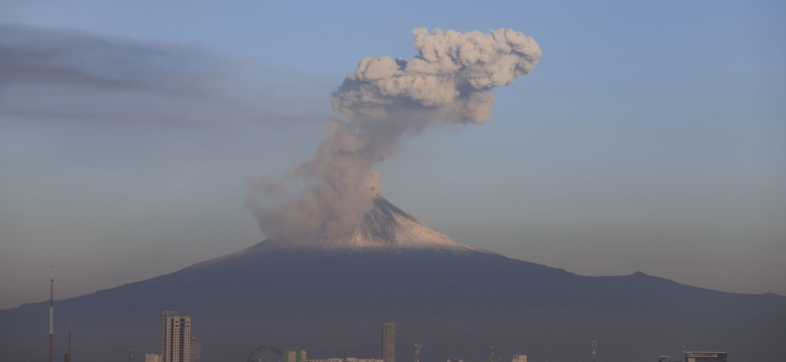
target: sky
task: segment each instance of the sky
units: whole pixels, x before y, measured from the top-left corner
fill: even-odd
[[[535,38],[544,54],[533,71],[510,85],[492,90],[497,101],[491,120],[483,126],[437,127],[405,139],[401,153],[375,166],[381,176],[382,195],[431,227],[469,245],[585,275],[624,275],[639,271],[696,286],[732,292],[786,294],[786,138],[785,4],[777,1],[613,2],[394,2],[116,1],[8,1],[0,2],[0,309],[47,299],[50,266],[54,266],[57,299],[71,297],[175,271],[194,263],[240,250],[264,239],[255,219],[244,206],[248,180],[262,177],[275,179],[314,154],[331,117],[330,95],[365,56],[413,57],[413,28],[465,31],[510,28]]]

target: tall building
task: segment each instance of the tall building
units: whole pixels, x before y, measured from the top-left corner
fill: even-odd
[[[464,362],[464,360],[463,359],[455,358],[451,358],[446,360],[448,361],[446,362]]]
[[[146,354],[145,357],[145,362],[161,362],[161,355],[156,353],[151,353],[153,354]]]
[[[191,362],[190,356],[191,350],[190,345],[191,341],[190,330],[190,317],[182,315],[178,315],[176,311],[163,311],[161,319],[161,347],[160,362]]]
[[[384,360],[384,362],[395,362],[395,322],[389,321],[383,321],[383,327],[381,333],[380,358]]]
[[[190,362],[201,362],[201,341],[196,338],[197,337],[193,337],[191,338],[190,349]]]
[[[513,358],[512,362],[527,362],[527,355],[514,355]]]
[[[307,360],[307,355],[306,351],[301,349],[295,348],[294,348],[284,352],[284,362],[301,362],[305,360]]]

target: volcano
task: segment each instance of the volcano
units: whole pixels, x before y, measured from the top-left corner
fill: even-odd
[[[275,251],[299,251],[332,253],[337,252],[361,253],[378,252],[392,252],[397,253],[419,251],[428,251],[461,254],[468,254],[473,252],[490,253],[481,249],[474,248],[457,242],[446,235],[429,228],[414,217],[400,209],[382,197],[374,199],[374,208],[364,217],[363,222],[347,235],[336,237],[317,236],[299,240],[279,239],[268,239],[253,247],[232,255],[206,262],[208,263],[229,258]]]
[[[74,361],[126,360],[129,347],[138,355],[158,352],[159,315],[165,310],[174,310],[192,317],[192,335],[201,339],[203,361],[243,361],[254,348],[264,345],[305,348],[310,358],[348,357],[378,358],[381,321],[396,320],[397,359],[402,362],[412,358],[412,342],[423,342],[422,358],[430,361],[458,357],[470,361],[486,360],[493,341],[498,355],[508,360],[513,354],[527,354],[530,361],[589,360],[593,335],[599,340],[600,360],[653,360],[663,353],[679,356],[682,348],[694,350],[726,350],[733,360],[781,361],[786,353],[786,297],[772,294],[755,295],[727,293],[689,286],[638,272],[627,276],[587,277],[464,245],[428,227],[381,197],[353,233],[340,237],[315,237],[299,240],[271,238],[239,252],[193,265],[173,273],[70,299],[55,301],[55,357],[66,350],[67,319],[74,320]],[[46,360],[48,340],[48,301],[0,311],[0,361]]]

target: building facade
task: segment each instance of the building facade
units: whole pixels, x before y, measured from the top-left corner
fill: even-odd
[[[161,345],[160,362],[191,362],[190,356],[191,352],[190,317],[183,315],[179,315],[174,311],[163,311],[161,319]]]
[[[304,350],[296,348],[291,349],[283,352],[284,362],[302,362],[307,359],[307,352]]]
[[[389,321],[384,321],[381,333],[380,358],[385,362],[395,362],[395,322]]]
[[[347,358],[346,357],[345,362],[385,362],[381,359],[369,359],[351,358]]]
[[[513,358],[512,362],[527,362],[527,355],[514,355]]]
[[[201,362],[201,341],[194,337],[191,338],[190,347],[190,362]]]
[[[345,361],[341,358],[331,358],[327,359],[303,359],[302,362],[341,362]]]
[[[161,362],[160,354],[153,353],[151,354],[146,354],[145,357],[145,362]]]
[[[684,354],[684,362],[727,362],[727,352],[709,352],[689,351],[685,351]]]

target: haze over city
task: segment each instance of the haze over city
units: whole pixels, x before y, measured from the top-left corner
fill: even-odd
[[[189,2],[11,1],[0,3],[0,310],[48,300],[50,273],[57,275],[57,299],[71,298],[181,271],[185,281],[233,274],[252,257],[274,264],[298,259],[290,253],[273,262],[269,253],[296,250],[419,250],[468,258],[478,265],[509,265],[495,258],[497,254],[538,266],[510,266],[508,278],[532,278],[532,285],[554,279],[573,287],[573,276],[654,276],[690,286],[732,293],[786,295],[786,210],[786,49],[781,38],[786,32],[786,5],[775,1],[659,3],[599,2],[595,3],[359,2]],[[406,327],[410,309],[403,304],[390,307]],[[179,302],[168,298],[169,306],[145,305],[149,310],[172,311]],[[381,256],[377,263],[395,269],[400,265]],[[336,271],[334,282],[358,277]],[[412,258],[428,266],[432,258],[418,254]],[[365,326],[368,321],[357,319],[345,326]],[[649,279],[640,285],[661,285]]]

